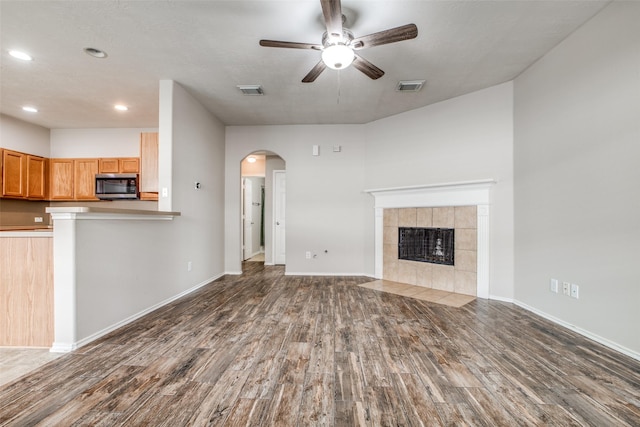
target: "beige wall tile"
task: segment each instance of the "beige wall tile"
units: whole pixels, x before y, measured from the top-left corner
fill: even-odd
[[[415,285],[416,283],[416,262],[411,261],[399,260],[398,263],[398,277],[396,281],[403,283]]]
[[[456,227],[455,232],[455,250],[470,250],[477,251],[477,229],[460,229]]]
[[[391,244],[384,244],[383,247],[383,260],[384,262],[391,261],[397,261],[398,259],[398,249],[397,245]]]
[[[454,207],[438,207],[433,209],[433,227],[438,228],[454,228],[455,220],[455,212]]]
[[[383,212],[383,224],[385,227],[388,226],[392,226],[397,227],[398,225],[398,209],[392,208],[390,209],[384,209]]]
[[[398,210],[398,227],[416,227],[417,221],[417,208],[402,208]]]
[[[423,228],[429,228],[433,226],[433,208],[417,208],[417,221],[416,226]]]
[[[398,246],[398,227],[396,226],[385,226],[383,230],[383,243],[386,244],[394,245]],[[396,252],[396,258],[397,256],[397,250]]]
[[[433,264],[432,269],[432,288],[446,291],[453,292],[455,283],[455,272],[454,267],[450,266],[441,265]]]
[[[433,264],[422,262],[416,262],[416,284],[422,286],[430,288],[432,287],[432,268]]]
[[[454,256],[455,258],[455,269],[461,271],[476,272],[477,268],[477,256],[476,251],[462,250],[455,250]]]
[[[455,214],[455,227],[456,229],[460,228],[475,229],[477,228],[477,206],[458,206],[454,208]]]
[[[476,273],[472,272],[456,270],[455,275],[454,292],[462,294],[477,296],[477,290]]]
[[[382,266],[382,278],[385,280],[390,280],[396,282],[398,281],[398,260],[389,260],[388,257],[385,257]]]

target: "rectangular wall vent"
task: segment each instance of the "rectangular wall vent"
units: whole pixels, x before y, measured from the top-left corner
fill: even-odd
[[[256,96],[264,95],[264,91],[260,85],[239,85],[237,86],[244,95],[249,95]]]
[[[420,90],[423,86],[425,82],[425,80],[417,80],[413,81],[400,81],[397,86],[396,90],[402,92],[416,92]]]

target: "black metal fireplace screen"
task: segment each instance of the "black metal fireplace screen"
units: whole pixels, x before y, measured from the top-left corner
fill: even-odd
[[[427,228],[399,227],[398,252],[399,259],[416,261],[448,265],[454,265],[454,229],[436,228]]]

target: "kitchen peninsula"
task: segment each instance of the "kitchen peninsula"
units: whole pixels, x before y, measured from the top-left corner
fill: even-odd
[[[157,221],[170,221],[179,216],[180,212],[171,212],[107,208],[88,206],[73,206],[69,207],[50,207],[46,209],[53,221],[54,339],[51,352],[68,352],[111,331],[152,310],[153,306],[140,310],[136,307],[128,307],[130,296],[142,291],[135,288],[136,277],[145,273],[136,270],[135,255],[143,256],[136,251],[136,240],[157,237],[168,232],[162,227],[156,227]],[[106,265],[121,279],[108,289],[95,286],[91,274],[98,274]],[[97,316],[92,308],[108,306],[104,317]],[[101,245],[92,244],[92,251],[87,251],[83,242],[94,242],[100,238]],[[128,242],[126,236],[132,238]]]

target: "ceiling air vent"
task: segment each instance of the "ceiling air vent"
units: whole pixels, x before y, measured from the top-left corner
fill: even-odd
[[[425,82],[425,80],[416,80],[412,81],[402,81],[398,82],[398,84],[396,88],[397,91],[404,92],[416,92],[420,90],[423,86]]]
[[[239,85],[237,86],[243,94],[244,95],[248,95],[257,96],[264,95],[264,91],[260,85]]]

